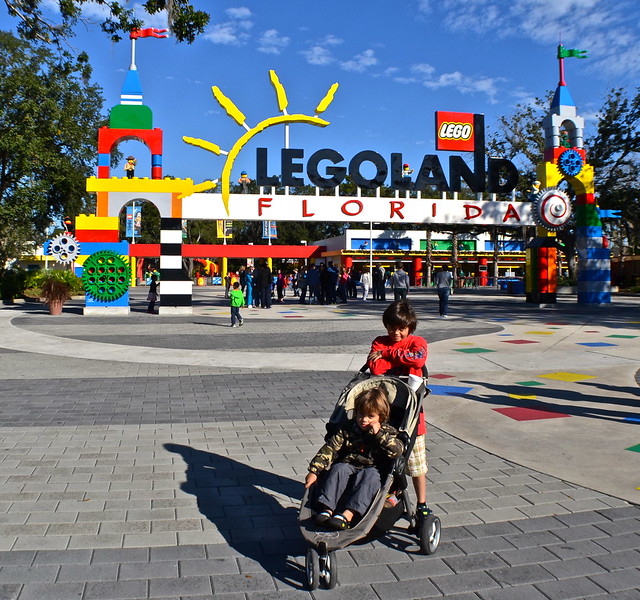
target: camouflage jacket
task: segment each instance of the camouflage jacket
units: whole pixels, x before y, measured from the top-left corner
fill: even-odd
[[[404,445],[397,437],[397,430],[384,422],[377,434],[362,430],[354,419],[344,427],[331,436],[312,460],[309,466],[309,471],[316,474],[329,469],[334,462],[345,462],[361,467],[382,466],[391,459],[400,456],[404,449]]]

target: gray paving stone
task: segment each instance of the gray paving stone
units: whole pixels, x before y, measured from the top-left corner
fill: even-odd
[[[531,547],[522,549],[506,550],[500,550],[496,552],[502,559],[510,565],[515,567],[521,565],[543,563],[556,561],[558,557],[545,547]]]
[[[23,586],[19,584],[0,584],[0,600],[17,600],[19,594]],[[42,595],[40,595],[38,600],[42,600]]]
[[[636,549],[640,548],[640,534],[636,533],[627,533],[629,534],[618,535],[611,537],[599,538],[594,541],[599,545],[611,552],[613,552],[630,549]]]
[[[0,583],[20,583],[43,582],[54,582],[58,573],[59,567],[55,566],[42,565],[36,566],[12,566],[4,566],[0,567]]]
[[[608,571],[613,571],[630,567],[635,567],[640,568],[640,551],[632,550],[624,550],[624,551],[590,557],[595,562],[600,565]]]
[[[238,574],[228,575],[223,574],[217,575],[213,578],[213,594],[235,592],[242,591],[246,592],[253,591],[268,591],[276,589],[272,577],[266,574],[258,574],[248,575]]]
[[[118,565],[104,563],[102,564],[63,565],[62,565],[58,574],[57,582],[83,582],[94,581],[117,580]]]
[[[545,569],[554,575],[558,579],[592,575],[602,573],[606,571],[603,567],[598,564],[593,560],[586,558],[573,559],[553,562],[547,562],[543,565]]]
[[[132,562],[119,564],[117,580],[177,578],[179,576],[178,563],[175,561],[160,561],[156,562]]]
[[[19,596],[20,600],[43,600],[44,597],[47,600],[68,600],[79,599],[83,597],[84,583],[71,583],[52,583],[44,584],[28,583],[24,585]]]
[[[608,592],[613,592],[627,590],[634,590],[640,592],[640,569],[636,568],[630,568],[602,574],[593,575],[589,578]]]
[[[395,584],[399,581],[390,568],[385,565],[344,567],[338,562],[338,578],[340,585],[369,584],[373,584],[387,582],[391,582]],[[376,590],[380,593],[379,589]]]
[[[145,562],[149,560],[149,548],[111,548],[107,549],[94,549],[91,561],[93,563],[117,563],[140,562]]]
[[[212,592],[210,577],[201,577],[186,577],[163,579],[153,579],[149,581],[149,598],[189,596],[210,596]]]
[[[144,580],[131,580],[127,581],[90,582],[85,585],[84,600],[135,600],[148,598],[147,592],[148,588],[148,581]]]
[[[555,580],[556,577],[539,565],[522,565],[520,566],[512,566],[504,568],[487,570],[487,574],[497,581],[502,587],[513,586],[519,586],[525,584],[532,584],[544,581]]]
[[[497,582],[484,572],[467,572],[458,574],[439,576],[430,578],[431,581],[442,594],[448,597],[449,595],[454,593],[473,592],[500,587]]]
[[[478,596],[483,600],[548,600],[550,599],[534,587],[529,585],[526,585],[513,588],[486,590],[482,590],[478,592]]]
[[[603,588],[586,578],[572,578],[551,582],[544,582],[536,584],[536,587],[552,600],[582,600],[591,596],[598,595],[602,592]]]
[[[412,600],[416,598],[426,598],[441,597],[439,590],[427,579],[414,579],[410,580],[391,583],[374,583],[372,586],[374,590],[379,596],[381,600]]]
[[[505,561],[501,559],[498,555],[488,552],[483,553],[475,553],[471,555],[456,557],[452,557],[445,559],[445,563],[456,573],[460,573],[470,571],[476,571],[492,569],[498,567],[502,567],[506,565]]]

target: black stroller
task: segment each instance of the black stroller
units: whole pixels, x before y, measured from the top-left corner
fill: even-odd
[[[306,553],[305,563],[308,585],[311,590],[317,589],[320,584],[331,590],[337,583],[337,568],[336,551],[360,540],[377,537],[389,530],[400,518],[405,517],[409,523],[408,532],[416,534],[423,554],[434,554],[440,542],[441,526],[440,519],[431,513],[421,524],[415,518],[415,508],[407,492],[407,479],[405,467],[414,444],[422,399],[430,392],[426,386],[426,368],[424,378],[411,376],[400,378],[385,376],[373,376],[366,373],[364,366],[342,392],[327,425],[327,437],[331,435],[353,415],[354,398],[361,392],[372,387],[384,386],[391,406],[389,423],[398,430],[405,446],[405,452],[394,461],[388,472],[382,476],[383,485],[365,515],[349,529],[340,531],[327,531],[313,521],[317,483],[305,490],[298,519],[303,537],[310,545]]]

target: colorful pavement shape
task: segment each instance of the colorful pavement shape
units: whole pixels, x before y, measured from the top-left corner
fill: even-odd
[[[517,385],[526,386],[538,386],[545,385],[544,383],[535,381],[526,381],[522,382],[516,382]]]
[[[495,408],[492,410],[517,421],[525,421],[558,418],[569,417],[571,416],[563,413],[551,411],[520,407],[509,407],[507,408]]]
[[[544,331],[529,331],[524,333],[534,335],[552,335],[556,332]]]
[[[604,342],[578,342],[577,345],[580,345],[588,347],[605,347],[616,346],[617,344],[608,343]]]
[[[631,447],[627,448],[626,449],[626,450],[640,453],[640,444],[638,444]],[[638,489],[640,489],[639,487]]]
[[[504,340],[503,343],[518,344],[536,344],[541,342],[530,340]]]
[[[492,350],[484,348],[462,348],[458,349],[453,349],[458,352],[469,353],[478,353],[497,352],[494,350]]]
[[[458,396],[465,395],[474,389],[472,387],[454,386],[428,385],[432,395],[447,396]]]
[[[540,378],[556,380],[568,382],[576,382],[596,378],[596,376],[586,375],[574,373],[566,372],[558,372],[554,373],[544,374],[537,376]]]

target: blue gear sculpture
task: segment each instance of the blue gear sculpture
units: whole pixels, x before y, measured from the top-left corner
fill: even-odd
[[[558,163],[560,171],[567,176],[575,176],[579,174],[583,167],[583,161],[581,155],[575,150],[569,149],[566,150],[560,155]]]

